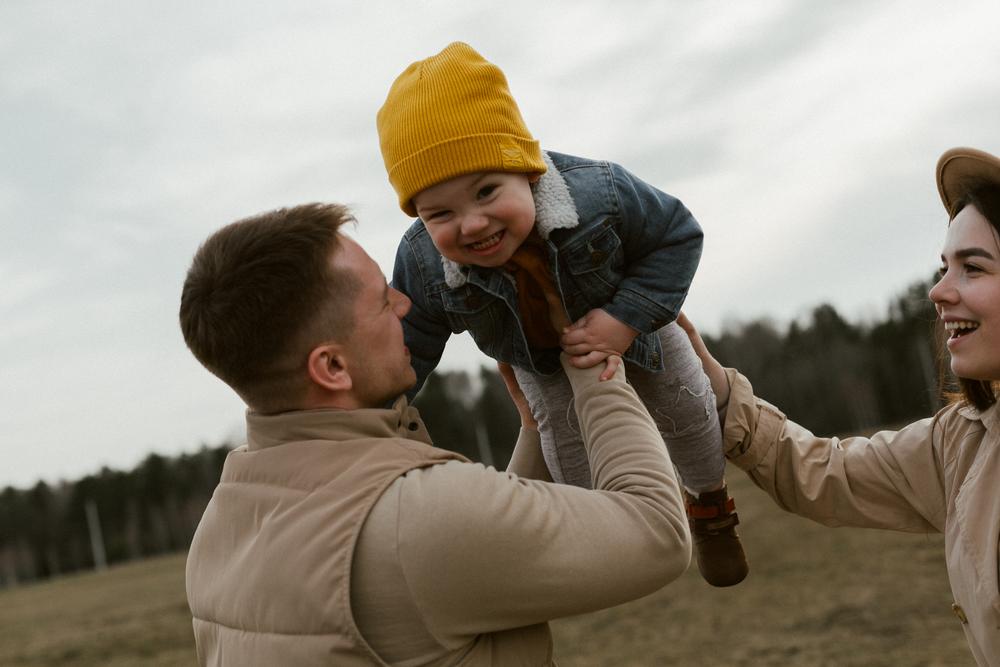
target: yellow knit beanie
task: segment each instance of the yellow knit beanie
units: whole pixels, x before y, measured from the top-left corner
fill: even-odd
[[[538,143],[527,129],[502,71],[466,44],[456,41],[436,55],[412,64],[395,80],[376,118],[381,150],[390,183],[396,191],[401,209],[412,217],[417,215],[411,201],[416,194],[429,187],[459,175],[482,171],[544,173],[546,169]]]

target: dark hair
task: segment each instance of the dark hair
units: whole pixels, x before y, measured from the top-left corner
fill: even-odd
[[[307,386],[306,363],[310,351],[322,341],[344,338],[353,328],[351,306],[360,286],[356,277],[331,266],[330,257],[341,247],[340,226],[354,220],[346,206],[314,203],[264,213],[232,223],[214,233],[199,248],[188,271],[181,297],[179,316],[184,339],[196,358],[210,371],[232,387],[252,408],[262,412],[276,412],[296,406]]]
[[[986,184],[968,191],[956,199],[949,212],[951,221],[967,206],[973,206],[985,217],[992,227],[1000,249],[1000,184]],[[985,410],[997,402],[1000,391],[1000,382],[985,380],[974,380],[960,377],[956,379],[959,391],[948,394],[949,398],[964,400],[980,410]],[[941,330],[943,336],[943,326]]]

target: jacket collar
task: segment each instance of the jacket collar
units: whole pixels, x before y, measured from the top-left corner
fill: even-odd
[[[327,441],[338,441],[369,438],[389,438],[402,437],[431,444],[431,440],[416,408],[409,405],[405,396],[401,396],[389,409],[362,409],[352,410],[330,409],[299,410],[269,415],[264,415],[248,410],[246,414],[248,450],[254,451],[293,442],[322,440]]]
[[[971,405],[966,404],[959,408],[958,413],[971,420],[977,420],[982,422],[988,431],[992,432],[996,432],[1000,431],[1000,402],[994,404],[985,410],[981,411]]]
[[[535,226],[541,238],[547,240],[551,232],[556,229],[576,227],[579,223],[578,214],[567,184],[547,153],[543,151],[542,158],[548,168],[532,189],[536,212]],[[470,267],[441,256],[445,281],[449,288],[459,288],[467,282]]]

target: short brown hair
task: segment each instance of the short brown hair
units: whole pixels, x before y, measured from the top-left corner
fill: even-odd
[[[306,388],[306,363],[310,351],[325,340],[343,339],[354,328],[351,306],[360,286],[357,277],[330,267],[330,256],[341,247],[340,226],[355,219],[343,205],[314,203],[272,211],[237,221],[215,232],[197,251],[184,283],[179,313],[181,329],[188,347],[204,366],[234,389],[253,409],[263,412],[276,412],[295,407]]]
[[[966,192],[956,200],[949,211],[949,216],[952,220],[967,206],[973,206],[991,224],[999,249],[1000,247],[1000,184],[989,184]],[[984,410],[997,402],[1000,389],[1000,383],[987,380],[974,380],[966,378],[957,378],[957,383],[961,392],[960,397],[980,410]]]

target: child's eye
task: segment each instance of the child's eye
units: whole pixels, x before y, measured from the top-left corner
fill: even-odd
[[[487,198],[494,193],[498,186],[492,185],[486,185],[480,189],[477,193],[477,199],[483,199]]]
[[[444,210],[436,211],[427,215],[421,217],[426,222],[442,222],[447,219],[451,211]]]

